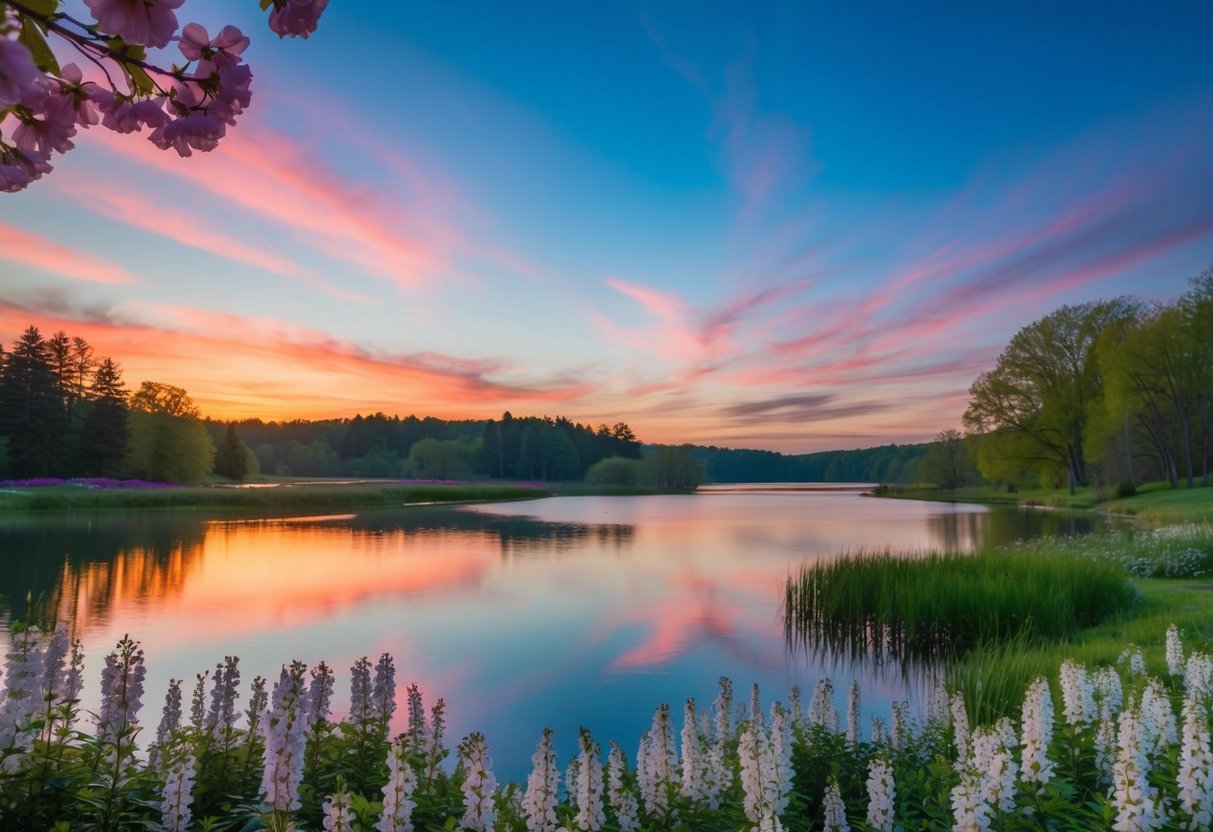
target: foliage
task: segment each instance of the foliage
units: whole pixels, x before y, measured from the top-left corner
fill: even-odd
[[[1095,356],[1095,344],[1106,330],[1133,316],[1136,306],[1126,298],[1063,307],[1020,330],[1000,356],[995,369],[981,374],[970,389],[971,399],[963,420],[972,433],[991,433],[982,449],[983,474],[990,480],[1006,473],[1005,469],[993,470],[990,463],[999,458],[1013,461],[1022,471],[1043,474],[1061,471],[1071,487],[1088,483],[1084,440],[1090,405],[1102,396],[1102,383]]]
[[[692,446],[692,454],[704,464],[707,481],[722,483],[783,482],[912,483],[920,480],[919,466],[930,446],[926,444],[905,444],[861,449],[820,452],[805,454],[785,454],[772,451],[722,448],[711,446]]]
[[[131,398],[132,413],[130,419],[132,434],[128,467],[134,476],[149,480],[190,484],[199,482],[212,470],[215,454],[215,444],[198,416],[198,409],[182,388],[146,380]]]
[[[1130,605],[1136,597],[1121,568],[1086,558],[1061,556],[1045,557],[1015,550],[1005,552],[968,554],[855,553],[828,560],[806,561],[785,583],[784,624],[790,643],[824,642],[849,651],[887,653],[891,658],[956,655],[981,644],[1022,637],[1035,641],[1061,638],[1095,624]]]
[[[229,424],[226,431],[222,442],[215,453],[214,464],[214,472],[219,475],[235,481],[242,481],[248,478],[256,462],[256,458],[235,433],[235,425]]]
[[[583,730],[579,756],[598,769],[597,777],[577,775],[562,800],[539,793],[560,779],[547,774],[559,760],[545,731],[528,788],[496,783],[483,735],[473,734],[460,744],[459,765],[449,763],[442,700],[426,715],[418,688],[408,689],[408,728],[389,744],[395,685],[391,656],[381,657],[371,683],[369,659],[359,660],[364,683],[351,685],[351,716],[334,721],[326,703],[334,676],[323,667],[313,668],[309,690],[301,662],[285,666],[271,697],[266,679],[254,680],[241,716],[238,659],[230,656],[210,674],[199,674],[191,709],[185,711],[180,681],[170,687],[159,729],[140,717],[143,653],[126,637],[106,659],[108,677],[95,727],[85,722],[70,671],[80,660],[61,629],[49,637],[18,626],[11,640],[3,701],[5,742],[0,751],[0,829],[334,828],[335,794],[349,797],[351,830],[395,828],[382,818],[389,806],[416,829],[488,828],[508,832],[547,828],[723,831],[822,827],[829,792],[835,792],[835,821],[859,830],[902,828],[933,832],[980,827],[1007,830],[1130,828],[1141,798],[1118,773],[1133,764],[1151,806],[1171,828],[1201,828],[1201,803],[1209,801],[1210,658],[1206,641],[1176,629],[1151,641],[1142,664],[1159,675],[1147,682],[1129,665],[1103,659],[1101,668],[1068,664],[1050,685],[1056,663],[1041,674],[1044,697],[1014,708],[1012,718],[993,726],[962,699],[948,704],[946,689],[935,688],[925,714],[915,718],[904,702],[893,702],[893,725],[844,725],[828,678],[821,680],[805,710],[798,689],[782,704],[744,712],[735,724],[724,681],[713,719],[698,719],[692,702],[678,748],[666,706],[660,706],[633,765],[613,753],[604,778],[595,744]],[[870,826],[876,799],[869,774],[882,765],[895,786],[886,827]],[[1145,748],[1136,747],[1133,732],[1113,729],[1136,720],[1146,732]],[[1123,694],[1109,697],[1107,682],[1094,683],[1095,671]],[[966,819],[974,809],[988,819],[985,826]],[[962,797],[966,782],[973,786],[972,806]],[[468,811],[485,788],[491,799]],[[262,777],[263,768],[292,776]],[[774,814],[755,815],[763,804]],[[636,813],[640,824],[622,823]]]
[[[174,148],[180,156],[213,149],[251,102],[251,71],[241,58],[250,41],[234,26],[224,26],[212,40],[204,27],[192,22],[179,31],[175,11],[184,0],[165,0],[131,3],[124,0],[84,0],[94,22],[85,23],[63,9],[60,0],[15,0],[0,5],[0,124],[8,136],[0,134],[0,191],[19,191],[52,169],[52,158],[73,148],[77,129],[100,125],[121,134],[150,129],[148,140],[162,149]],[[269,11],[269,27],[280,36],[309,36],[328,0],[263,0],[261,8]],[[59,59],[76,53],[83,58],[86,67],[100,70],[88,81],[76,63],[59,64]],[[173,43],[173,53],[158,52]]]
[[[693,490],[699,485],[706,481],[706,473],[702,462],[694,457],[692,445],[676,446],[659,446],[651,450],[645,458],[648,481],[660,489],[683,490]]]
[[[643,461],[614,456],[596,462],[586,473],[585,481],[590,484],[635,487],[647,482],[647,467]]]

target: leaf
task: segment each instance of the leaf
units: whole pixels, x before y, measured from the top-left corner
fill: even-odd
[[[22,5],[32,13],[44,16],[49,16],[55,12],[59,4],[58,0],[26,0]]]
[[[62,74],[58,62],[37,25],[34,21],[27,18],[23,22],[18,39],[30,52],[36,65],[44,71],[57,75]]]
[[[265,12],[274,2],[274,0],[260,0],[260,9]]]
[[[260,816],[251,819],[241,828],[240,832],[254,832],[266,828]]]

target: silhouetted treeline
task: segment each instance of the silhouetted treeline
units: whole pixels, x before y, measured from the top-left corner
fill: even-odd
[[[919,464],[930,449],[930,444],[889,445],[871,448],[798,454],[786,454],[770,451],[720,448],[715,446],[692,446],[692,455],[704,463],[709,481],[721,483],[786,482],[836,482],[911,483],[919,480]]]
[[[261,473],[286,476],[414,477],[440,479],[493,478],[518,480],[563,481],[580,480],[597,461],[613,456],[640,458],[640,443],[626,424],[592,426],[573,422],[563,417],[515,417],[507,411],[501,419],[467,420],[390,416],[380,413],[346,419],[276,422],[247,420],[234,423],[235,431],[256,457]],[[227,423],[210,422],[210,428],[217,443],[226,437]]]

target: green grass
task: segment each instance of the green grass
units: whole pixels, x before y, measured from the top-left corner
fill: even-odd
[[[984,645],[965,654],[947,668],[948,688],[963,690],[972,718],[979,722],[988,722],[1000,716],[1017,714],[1028,684],[1039,675],[1053,680],[1055,701],[1061,693],[1056,688],[1057,668],[1067,657],[1090,667],[1114,663],[1129,643],[1144,648],[1149,674],[1165,678],[1164,640],[1167,628],[1173,623],[1182,630],[1185,649],[1195,648],[1208,651],[1213,643],[1213,583],[1202,580],[1133,579],[1139,600],[1130,607],[1114,614],[1096,626],[1077,630],[1062,639],[1042,643],[1020,638]]]
[[[500,484],[367,484],[344,485],[298,485],[270,488],[241,488],[189,487],[158,489],[121,489],[99,490],[68,486],[24,489],[0,494],[0,510],[44,510],[162,508],[324,509],[430,503],[475,502],[529,499],[547,496],[552,492],[549,488]]]
[[[1018,639],[1035,643],[1067,637],[1081,628],[1093,626],[1132,604],[1136,595],[1119,566],[1079,557],[1042,557],[1035,554],[1011,552],[968,554],[952,553],[923,555],[886,553],[855,553],[832,560],[807,562],[786,581],[784,609],[785,632],[791,642],[824,641],[854,653],[865,645],[893,656],[948,657],[980,645]]]
[[[945,491],[931,486],[883,486],[875,496],[896,498],[1003,505],[1042,506],[1075,509],[1090,509],[1116,514],[1132,515],[1152,524],[1213,521],[1213,486],[1186,489],[1182,486],[1172,490],[1167,483],[1154,483],[1140,486],[1136,495],[1126,498],[1101,500],[1093,487],[1078,488],[1073,496],[1065,489],[1022,489],[1012,492],[990,486],[977,486]]]

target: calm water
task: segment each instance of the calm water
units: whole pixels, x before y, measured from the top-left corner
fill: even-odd
[[[807,694],[823,673],[841,690],[858,677],[868,713],[887,714],[889,700],[916,696],[914,685],[893,669],[865,668],[785,651],[779,612],[781,580],[799,560],[859,548],[957,549],[1040,535],[1091,531],[1093,519],[1056,513],[866,498],[853,491],[790,491],[774,489],[722,490],[697,495],[624,498],[562,498],[458,508],[418,507],[313,517],[235,517],[183,512],[0,517],[0,617],[26,615],[26,595],[40,598],[86,642],[89,706],[94,704],[101,658],[125,632],[142,641],[149,670],[144,713],[153,730],[170,677],[190,680],[229,654],[240,655],[245,690],[254,673],[275,677],[284,660],[326,661],[339,670],[337,709],[348,699],[348,668],[359,656],[391,652],[397,661],[400,701],[408,681],[418,682],[428,705],[439,695],[448,701],[450,745],[472,729],[485,730],[501,777],[523,779],[542,728],[554,727],[562,758],[575,752],[577,726],[585,724],[600,741],[617,738],[631,754],[657,703],[668,702],[679,713],[687,695],[709,706],[721,673],[734,678],[738,701],[748,701],[748,685],[759,682],[765,704],[799,683]]]

